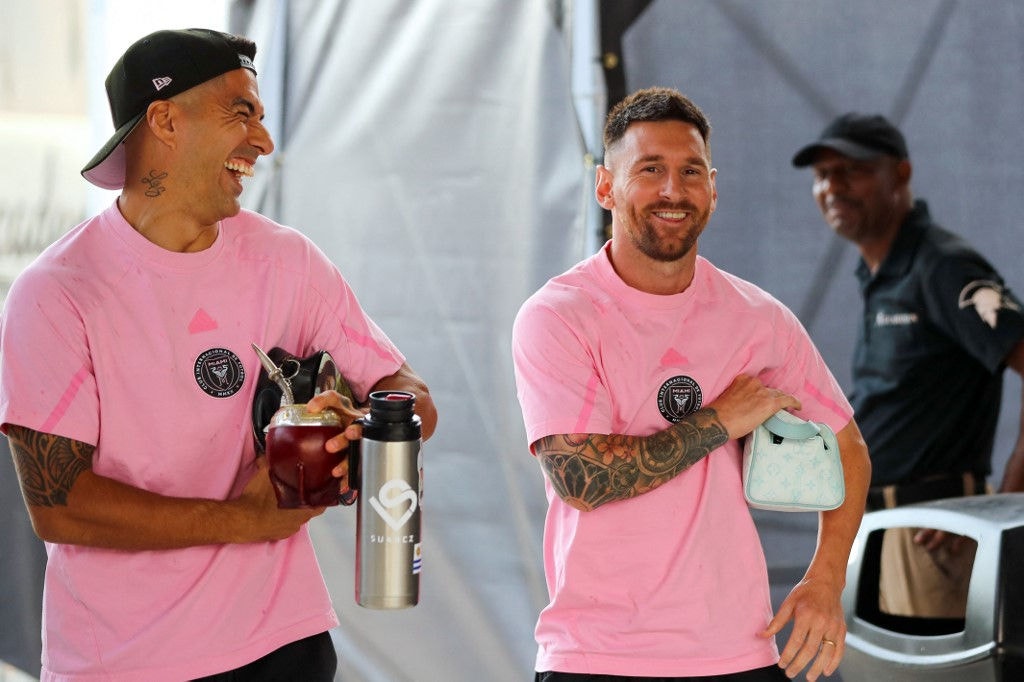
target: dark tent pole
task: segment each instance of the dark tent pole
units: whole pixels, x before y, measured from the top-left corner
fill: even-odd
[[[622,50],[622,37],[632,24],[644,11],[651,4],[651,0],[601,0],[599,7],[600,14],[599,27],[603,68],[604,68],[609,108],[627,95],[626,75]]]
[[[652,0],[599,0],[599,33],[601,56],[601,64],[603,68],[605,83],[607,108],[609,109],[628,95],[626,79],[625,62],[622,52],[622,40],[624,34],[632,24],[647,8]],[[611,237],[610,229],[611,217],[608,211],[601,209],[602,215],[603,232],[599,239],[601,243]]]

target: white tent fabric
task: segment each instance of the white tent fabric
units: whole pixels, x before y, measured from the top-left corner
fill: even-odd
[[[232,28],[257,40],[261,93],[278,150],[257,166],[257,177],[242,198],[251,206],[310,235],[337,264],[370,314],[394,340],[430,386],[441,417],[436,435],[425,444],[424,555],[420,605],[408,611],[377,612],[356,607],[353,597],[354,511],[346,508],[330,510],[313,524],[316,545],[342,624],[334,633],[340,657],[339,679],[395,682],[402,680],[523,680],[532,675],[534,621],[546,601],[540,545],[545,504],[540,469],[528,452],[512,379],[509,334],[518,305],[544,281],[580,258],[583,154],[569,89],[568,51],[546,1],[404,0],[256,2],[250,14],[237,7]]]
[[[512,379],[508,337],[515,312],[530,292],[594,249],[588,152],[603,102],[593,66],[601,51],[570,42],[596,32],[581,21],[573,32],[559,25],[623,0],[234,0],[230,28],[257,40],[260,86],[278,151],[262,161],[244,196],[247,205],[309,234],[339,266],[367,308],[431,386],[441,416],[437,433],[425,446],[424,566],[421,604],[410,610],[384,612],[362,609],[353,602],[354,509],[331,509],[311,526],[342,625],[333,632],[339,653],[339,679],[349,682],[515,681],[529,679],[535,652],[531,629],[546,600],[540,545],[545,504],[539,469],[527,450]],[[656,84],[680,87],[708,112],[715,126],[713,145],[719,176],[720,205],[700,248],[713,262],[770,290],[799,314],[842,384],[848,385],[850,349],[860,306],[852,273],[856,249],[830,237],[810,199],[808,175],[789,168],[789,156],[839,110],[854,108],[887,112],[904,125],[915,161],[915,189],[929,200],[936,216],[977,244],[1021,293],[1020,192],[1024,169],[1016,156],[1024,131],[1019,122],[1024,93],[1018,71],[1024,13],[1018,0],[998,0],[981,13],[953,0],[916,0],[912,3],[830,0],[655,0],[622,37],[628,89]],[[38,631],[40,545],[29,531],[4,442],[0,442],[4,482],[0,564],[19,598],[0,597],[0,654],[28,668],[28,642]],[[798,578],[814,545],[814,516],[755,514],[764,541],[776,604]],[[994,461],[996,483],[1016,432],[1021,397],[1019,381],[1008,378]]]
[[[247,198],[255,206],[311,235],[340,266],[375,319],[392,335],[433,388],[442,419],[437,434],[426,446],[426,548],[422,604],[408,613],[371,613],[351,604],[353,514],[334,510],[315,526],[326,574],[345,623],[335,632],[345,680],[521,680],[529,677],[534,651],[531,628],[545,601],[540,545],[544,503],[539,469],[527,453],[511,377],[508,335],[517,306],[544,281],[594,249],[590,179],[585,154],[594,148],[594,111],[585,111],[586,61],[601,54],[575,42],[583,73],[570,69],[574,38],[589,34],[587,25],[559,31],[558,22],[605,7],[599,0],[259,0],[236,4],[237,27],[262,45],[257,62],[280,148]],[[925,0],[908,5],[787,0],[769,7],[754,0],[659,0],[648,7],[622,37],[628,89],[655,84],[677,86],[706,108],[714,123],[721,204],[700,248],[718,264],[769,289],[800,314],[840,381],[846,386],[857,294],[852,275],[854,247],[833,242],[810,200],[806,175],[789,167],[788,158],[840,109],[863,108],[885,111],[906,126],[917,164],[916,189],[930,200],[938,218],[971,235],[1016,286],[1020,254],[1013,195],[998,189],[1022,173],[1002,151],[1022,134],[1011,113],[1021,96],[1005,53],[1018,54],[1022,11],[1012,2],[995,3],[990,14],[967,13],[953,0]],[[758,513],[776,605],[799,578],[814,545],[814,516]],[[997,482],[1020,403],[1019,382],[1010,379],[995,461]],[[994,123],[979,136],[944,134],[951,120],[966,132],[972,119]],[[819,56],[834,52],[851,57],[831,64]],[[972,76],[952,80],[954,68]],[[987,82],[983,98],[973,89]]]

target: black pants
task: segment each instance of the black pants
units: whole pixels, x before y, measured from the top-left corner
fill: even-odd
[[[333,643],[329,634],[325,632],[286,645],[247,665],[228,671],[201,678],[193,682],[291,682],[299,680],[306,682],[332,682],[337,668],[337,658]]]
[[[537,672],[535,678],[535,682],[686,682],[790,682],[788,678],[779,666],[773,665],[762,668],[735,673],[709,676],[677,677],[638,677],[596,674],[563,673],[559,672]]]

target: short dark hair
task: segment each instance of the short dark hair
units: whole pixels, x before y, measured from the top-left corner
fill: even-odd
[[[624,136],[629,126],[637,122],[680,121],[695,126],[700,134],[710,155],[710,142],[711,126],[703,111],[688,98],[675,89],[664,87],[653,87],[639,90],[629,95],[613,107],[607,116],[604,129],[604,144],[605,152]]]

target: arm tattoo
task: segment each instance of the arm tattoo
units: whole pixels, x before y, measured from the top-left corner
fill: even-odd
[[[9,437],[15,468],[19,478],[23,495],[27,504],[41,507],[66,506],[69,491],[82,472],[91,469],[92,456],[95,447],[82,442],[33,430],[11,424],[9,428]]]
[[[611,501],[631,498],[654,489],[692,466],[728,440],[727,432],[720,422],[714,409],[705,408],[695,412],[671,427],[648,437],[616,435],[555,435],[544,437],[537,442],[535,449],[542,466],[559,497],[576,508],[590,510]]]

